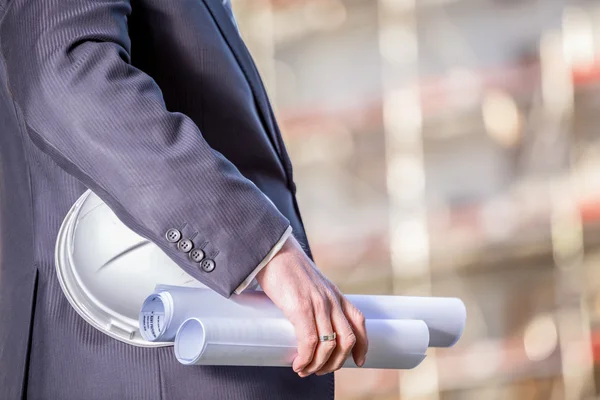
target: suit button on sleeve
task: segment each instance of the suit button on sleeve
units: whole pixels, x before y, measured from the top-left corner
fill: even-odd
[[[181,239],[182,235],[180,231],[176,229],[170,229],[166,232],[165,236],[168,242],[172,243],[176,243]]]
[[[193,243],[191,240],[187,239],[182,239],[184,240],[179,241],[177,246],[180,251],[185,253],[189,253],[193,248]]]
[[[205,255],[204,251],[203,251],[200,249],[193,249],[189,254],[190,259],[195,262],[198,263],[200,263],[203,259]]]
[[[208,272],[212,272],[215,268],[215,263],[213,260],[209,259],[206,259],[201,262],[201,267],[203,271]]]

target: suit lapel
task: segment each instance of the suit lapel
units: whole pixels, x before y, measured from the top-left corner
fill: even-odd
[[[225,39],[234,55],[241,69],[249,83],[256,101],[261,119],[268,132],[269,137],[272,144],[281,158],[282,154],[276,134],[275,128],[270,116],[268,100],[265,90],[259,75],[255,67],[250,54],[231,19],[221,0],[203,0],[212,15]]]

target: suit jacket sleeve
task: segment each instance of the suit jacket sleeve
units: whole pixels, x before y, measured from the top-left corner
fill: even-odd
[[[131,65],[127,20],[131,7],[129,0],[11,0],[0,30],[1,50],[8,74],[10,92],[24,123],[23,128],[37,146],[63,168],[100,196],[115,213],[130,229],[154,242],[189,274],[227,298],[265,258],[289,227],[289,222],[251,181],[243,177],[232,163],[209,146],[192,120],[184,115],[167,111],[159,87],[148,75]],[[178,229],[198,247],[202,247],[207,257],[214,260],[216,265],[212,272],[206,272],[164,236],[170,228]]]

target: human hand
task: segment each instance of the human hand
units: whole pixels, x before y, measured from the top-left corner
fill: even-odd
[[[298,342],[298,354],[294,360],[292,367],[302,378],[314,373],[321,375],[340,369],[352,351],[354,362],[360,367],[364,364],[368,346],[364,316],[356,307],[345,298],[338,288],[321,273],[306,255],[295,238],[290,237],[279,252],[258,274],[256,278],[262,289],[294,326]],[[338,337],[332,341],[319,341],[319,337],[335,332]]]

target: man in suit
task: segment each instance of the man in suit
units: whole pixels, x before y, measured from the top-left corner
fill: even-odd
[[[136,399],[151,400],[224,399],[333,399],[334,391],[333,373],[349,355],[361,366],[368,349],[363,316],[313,264],[295,196],[291,164],[260,78],[231,18],[231,10],[219,0],[0,0],[0,319],[0,398],[53,400]],[[54,271],[54,243],[60,225],[71,205],[88,188],[98,194],[130,229],[159,245],[183,270],[225,297],[234,296],[256,280],[294,325],[299,339],[298,354],[292,368],[216,367],[183,367],[176,362],[170,348],[150,349],[125,345],[92,328],[76,314],[62,293]]]

